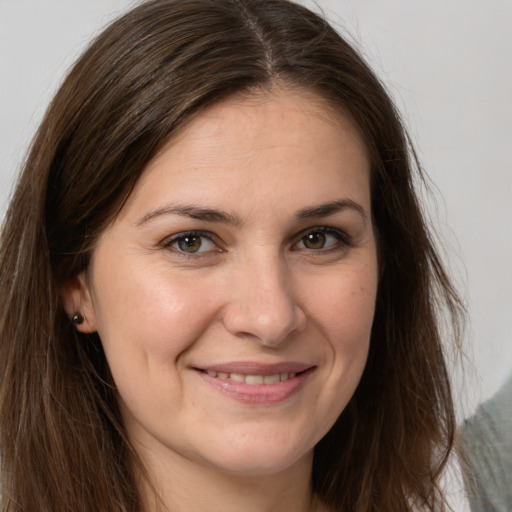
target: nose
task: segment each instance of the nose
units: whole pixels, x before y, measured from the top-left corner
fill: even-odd
[[[292,274],[285,264],[275,257],[265,261],[261,259],[246,264],[236,274],[231,276],[230,297],[223,311],[223,322],[226,329],[232,334],[238,337],[254,339],[264,346],[275,347],[289,339],[295,334],[304,330],[306,326],[306,315],[296,296]]]

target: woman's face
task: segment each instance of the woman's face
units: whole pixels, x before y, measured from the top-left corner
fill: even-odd
[[[355,391],[366,362],[377,287],[377,258],[370,206],[369,163],[364,146],[349,120],[328,110],[317,97],[303,93],[279,92],[228,99],[199,114],[150,162],[117,220],[100,236],[87,273],[78,277],[79,291],[72,292],[72,300],[87,320],[78,328],[99,333],[118,392],[121,409],[128,433],[143,459],[198,464],[237,474],[271,474],[311,460],[313,447],[331,427]]]

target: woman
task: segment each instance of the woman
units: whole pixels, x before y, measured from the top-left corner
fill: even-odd
[[[142,4],[107,28],[81,57],[55,97],[36,136],[5,219],[0,257],[1,423],[2,497],[4,510],[63,511],[249,510],[340,511],[444,510],[439,478],[452,448],[454,432],[453,407],[440,336],[439,306],[449,310],[456,332],[459,303],[430,240],[413,187],[414,155],[390,98],[361,58],[319,16],[285,0],[153,0]]]

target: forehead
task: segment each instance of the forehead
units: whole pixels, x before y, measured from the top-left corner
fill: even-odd
[[[208,108],[198,114],[176,133],[146,167],[130,198],[129,203],[137,202],[142,208],[145,203],[163,201],[177,194],[186,194],[191,200],[202,203],[222,198],[227,189],[231,201],[238,192],[240,199],[247,200],[249,193],[269,196],[269,200],[278,198],[279,194],[294,193],[301,197],[309,193],[312,202],[323,202],[337,184],[345,189],[357,181],[367,185],[369,177],[369,164],[366,148],[353,122],[339,109],[333,108],[319,96],[309,92],[275,90],[231,97]]]
[[[190,118],[177,132],[173,134],[160,152],[156,155],[155,159],[169,148],[179,143],[185,139],[192,141],[194,137],[207,135],[217,137],[225,132],[225,128],[231,123],[244,130],[244,137],[250,134],[256,139],[260,139],[261,134],[260,129],[267,130],[269,125],[284,127],[290,127],[291,123],[303,122],[300,127],[306,137],[308,133],[312,140],[317,139],[315,131],[311,125],[311,119],[335,130],[341,129],[346,132],[350,132],[354,144],[362,151],[367,152],[366,145],[357,125],[348,112],[341,104],[337,104],[312,90],[283,85],[274,85],[270,90],[258,88],[238,93],[213,104]],[[260,112],[265,112],[268,121],[265,125],[253,123]],[[235,131],[231,133],[236,137],[239,134]],[[292,136],[290,132],[286,130],[288,136]]]

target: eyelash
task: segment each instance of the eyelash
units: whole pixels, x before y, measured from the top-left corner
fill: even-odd
[[[189,231],[187,232],[182,232],[164,240],[162,244],[162,248],[167,249],[172,249],[177,255],[188,258],[193,257],[198,257],[197,254],[204,254],[203,252],[197,253],[192,252],[188,253],[172,246],[176,244],[183,240],[187,238],[200,238],[209,240],[212,243],[216,245],[214,241],[214,236],[212,233],[204,231]],[[220,248],[217,252],[223,252]]]
[[[316,253],[319,252],[324,253],[339,250],[342,248],[352,247],[354,245],[352,238],[345,232],[339,229],[326,226],[318,227],[310,228],[299,234],[298,241],[293,245],[295,246],[304,241],[305,238],[310,235],[319,233],[323,235],[330,235],[337,239],[335,243],[325,248],[313,249],[303,248]]]
[[[296,251],[301,250],[305,250],[312,253],[322,253],[333,252],[342,248],[352,247],[354,244],[352,238],[345,232],[339,229],[326,226],[322,226],[308,229],[302,232],[296,237],[297,241],[292,245],[292,250]],[[211,232],[201,231],[189,231],[187,232],[182,232],[164,240],[161,245],[163,249],[171,249],[173,252],[181,257],[190,258],[197,258],[206,255],[213,251],[187,252],[172,246],[188,238],[199,238],[206,239],[218,247],[214,240],[215,236]],[[312,249],[307,247],[301,248],[294,248],[300,243],[309,235],[317,234],[330,235],[338,239],[335,243],[325,248]],[[216,252],[224,252],[220,248]]]

